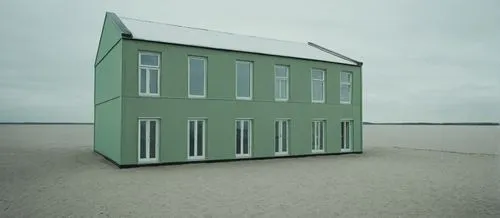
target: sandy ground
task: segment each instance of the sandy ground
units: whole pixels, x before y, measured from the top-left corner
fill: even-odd
[[[92,126],[0,126],[0,217],[500,217],[500,161],[497,155],[464,154],[372,145],[367,137],[364,154],[218,163],[152,167],[127,169],[118,169],[91,151],[92,137]]]

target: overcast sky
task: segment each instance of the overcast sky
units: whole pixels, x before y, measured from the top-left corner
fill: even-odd
[[[296,1],[285,0],[275,1],[268,0],[236,1],[232,0],[216,1],[110,1],[96,0],[74,1],[58,0],[50,1],[0,0],[0,121],[52,121],[93,122],[93,65],[105,11],[111,11],[123,16],[170,23],[294,41],[312,41],[365,63],[363,67],[364,121],[500,121],[500,0],[424,0],[406,1],[386,0],[374,1],[368,0],[322,1],[318,0]]]

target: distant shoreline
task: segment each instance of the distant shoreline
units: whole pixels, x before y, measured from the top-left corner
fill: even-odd
[[[93,125],[94,123],[73,122],[72,122],[0,122],[0,125]]]
[[[363,122],[363,125],[442,125],[465,126],[500,126],[500,123],[488,122],[466,122],[448,123],[450,122],[444,123],[419,122]],[[95,123],[87,122],[0,122],[0,125],[92,125]]]
[[[381,123],[375,122],[363,122],[363,125],[444,125],[463,126],[500,126],[500,123],[488,122],[466,122],[448,123],[450,122],[442,123],[420,122],[401,122],[387,123],[379,122]]]

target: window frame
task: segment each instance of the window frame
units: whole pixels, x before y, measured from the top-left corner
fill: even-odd
[[[325,94],[326,78],[326,70],[316,68],[312,68],[311,71],[311,102],[314,103],[325,103],[326,98]],[[322,82],[323,86],[322,87],[322,95],[323,99],[321,100],[315,100],[314,97],[314,81],[318,81]],[[313,77],[313,73],[314,71],[318,71],[322,73],[322,79],[314,79]]]
[[[290,143],[290,125],[291,119],[287,118],[279,118],[274,120],[274,127],[275,137],[277,137],[275,130],[276,130],[276,123],[282,123],[278,125],[280,126],[279,130],[282,135],[282,126],[284,122],[286,125],[286,132],[287,130],[286,137],[286,152],[282,152],[283,148],[282,139],[281,141],[282,136],[280,136],[279,145],[278,144],[279,150],[277,153],[275,149],[276,148],[276,144],[274,144],[274,152],[275,156],[289,155]]]
[[[160,151],[160,135],[161,121],[159,117],[139,117],[137,123],[138,127],[137,136],[137,163],[139,164],[143,164],[158,163],[160,158],[159,159]],[[140,146],[141,140],[140,136],[141,130],[141,121],[146,121],[146,138],[150,138],[150,122],[152,121],[156,122],[155,140],[156,144],[155,145],[155,149],[156,153],[155,158],[151,158],[148,156],[150,156],[149,152],[150,146],[146,146],[146,154],[147,158],[141,158],[140,155]],[[148,141],[150,140],[145,140]]]
[[[241,138],[239,144],[236,146],[240,146],[240,150],[241,152],[239,155],[235,146],[235,154],[236,158],[249,158],[252,156],[253,130],[253,119],[251,118],[236,118],[235,121],[235,140],[237,137],[236,131],[238,130],[238,121],[241,121],[247,122],[249,123],[248,128],[248,154],[244,154],[243,151],[244,151],[243,146],[243,132],[244,132],[243,128],[239,128],[241,129],[240,136]],[[244,127],[244,126],[243,122],[242,122],[240,127]]]
[[[238,100],[252,100],[253,98],[253,62],[251,61],[240,60],[236,60],[235,63],[235,98]],[[242,97],[238,96],[238,64],[241,63],[249,64],[250,68],[250,77],[249,86],[250,88],[249,93],[249,97]]]
[[[189,118],[187,121],[187,159],[190,160],[204,160],[206,156],[205,154],[206,150],[206,132],[207,134],[206,127],[206,123],[207,123],[205,118]],[[200,156],[197,155],[198,144],[198,141],[196,140],[198,136],[197,132],[198,130],[197,126],[199,121],[200,122],[201,122],[203,126],[202,152],[202,155]],[[190,122],[194,122],[195,124],[194,134],[195,138],[194,152],[195,156],[190,156]]]
[[[311,130],[311,136],[312,136],[314,141],[312,144],[313,148],[312,149],[312,153],[324,153],[326,150],[326,134],[325,136],[326,130],[326,119],[318,118],[319,119],[314,119],[313,118],[312,123],[314,126]],[[318,131],[316,135],[316,130],[314,129],[320,129],[318,125],[317,127],[317,124],[321,124],[323,128],[322,129],[322,133],[324,134],[319,134],[319,132]],[[323,144],[322,149],[318,149],[320,146],[321,145],[317,142],[316,137],[317,137],[321,140]],[[322,138],[320,137],[321,135],[322,137]]]
[[[341,119],[341,129],[340,133],[342,134],[342,128],[346,129],[345,128],[345,123],[349,123],[348,134],[348,140],[346,141],[345,138],[346,137],[345,130],[343,135],[341,135],[341,142],[340,151],[343,152],[352,152],[353,150],[353,122],[354,124],[353,119]],[[345,142],[349,141],[348,142],[349,148],[346,148],[346,146]]]
[[[192,55],[188,56],[188,82],[187,80],[188,86],[187,84],[188,92],[188,98],[194,98],[192,99],[201,98],[206,98],[207,94],[207,63],[208,61],[206,57],[198,56],[190,56]],[[203,95],[195,95],[191,94],[190,85],[191,74],[190,63],[191,59],[200,60],[204,61],[203,62],[203,85],[204,83],[203,91]]]
[[[289,100],[290,96],[290,67],[287,65],[281,65],[277,64],[275,65],[274,66],[274,93],[275,101],[283,102],[287,102]],[[278,79],[281,80],[286,80],[286,98],[280,98],[280,96],[277,96],[276,89]],[[282,68],[286,69],[286,77],[278,77],[277,74],[277,68]],[[281,94],[281,89],[279,89],[279,93]]]
[[[348,71],[341,71],[340,76],[340,91],[339,89],[340,104],[352,104],[352,87],[353,73]],[[342,87],[343,85],[347,85],[349,88],[349,100],[347,101],[343,101],[342,98]],[[343,74],[350,75],[349,77],[349,81],[347,82],[342,81],[342,76]]]
[[[161,84],[160,80],[161,68],[161,53],[157,52],[145,51],[139,51],[138,56],[138,95],[141,96],[156,97],[160,96],[160,88]],[[158,65],[157,66],[151,65],[143,65],[141,62],[142,58],[141,56],[144,55],[152,55],[156,56],[158,61]],[[156,70],[158,71],[157,76],[157,93],[151,93],[150,90],[151,87],[150,82],[150,74],[151,74],[150,70]],[[146,70],[146,84],[145,86],[146,92],[141,92],[141,72],[142,68]]]

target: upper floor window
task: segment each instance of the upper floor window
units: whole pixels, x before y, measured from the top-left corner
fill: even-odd
[[[252,76],[253,66],[252,62],[244,61],[236,61],[236,99],[252,100]]]
[[[324,95],[325,85],[324,83],[325,79],[325,72],[322,70],[316,69],[312,69],[311,72],[311,94],[312,102],[317,103],[324,103],[325,101],[325,93]]]
[[[351,104],[352,92],[352,73],[350,72],[341,72],[340,77],[340,103],[343,104]]]
[[[202,98],[206,97],[206,59],[201,57],[189,57],[188,60],[188,97],[193,98]]]
[[[160,56],[158,53],[144,52],[140,52],[139,55],[139,95],[144,96],[155,96],[159,95],[159,90],[160,86],[159,82],[160,62]]]
[[[289,69],[287,66],[279,65],[275,65],[275,100],[278,101],[287,101],[289,97]]]

